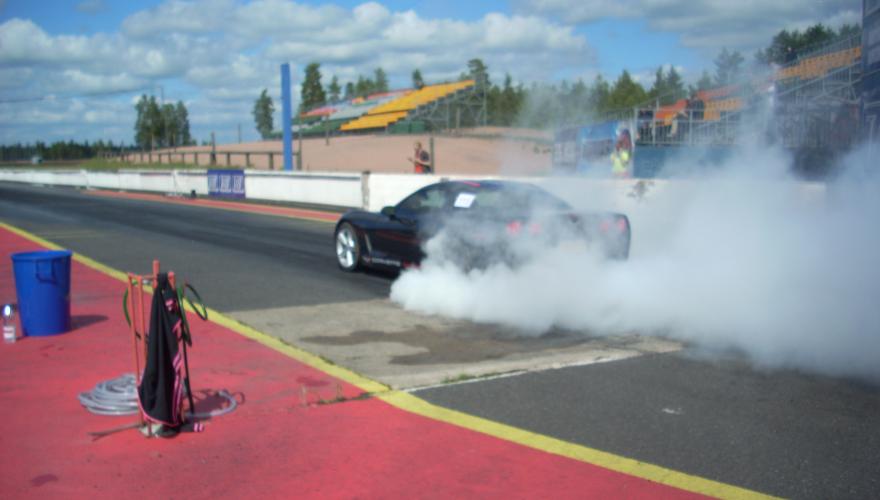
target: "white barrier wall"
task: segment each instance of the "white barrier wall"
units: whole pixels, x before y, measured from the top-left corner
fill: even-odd
[[[362,178],[360,174],[343,174],[327,173],[323,174],[247,171],[245,181],[246,198],[251,199],[256,199],[358,208],[362,206]]]
[[[208,189],[206,177],[206,170],[183,170],[181,171],[174,171],[174,184],[176,188],[173,192],[188,194],[194,191],[198,195],[204,196],[208,195]]]
[[[441,177],[434,175],[388,174],[369,174],[367,178],[364,208],[371,211],[378,211],[385,206],[395,205],[408,195],[424,186],[440,181]]]
[[[207,170],[123,170],[119,172],[75,170],[34,170],[0,169],[0,181],[21,182],[25,183],[103,189],[140,191],[179,194],[188,194],[195,190],[197,195],[208,196]],[[329,205],[345,207],[360,208],[363,202],[361,174],[309,173],[294,173],[246,171],[246,196],[253,199]]]

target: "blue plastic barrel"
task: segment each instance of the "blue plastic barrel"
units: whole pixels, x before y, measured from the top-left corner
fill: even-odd
[[[43,336],[59,334],[70,330],[70,267],[72,252],[65,250],[47,250],[12,254],[12,258],[20,318],[24,336]]]

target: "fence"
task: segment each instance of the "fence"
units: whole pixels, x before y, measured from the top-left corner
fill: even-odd
[[[283,168],[283,151],[244,151],[236,150],[234,151],[159,151],[125,152],[116,157],[121,161],[131,163],[152,164],[156,163],[161,164],[192,164],[197,166],[224,167],[263,168],[274,170]],[[293,156],[299,155],[297,150]]]

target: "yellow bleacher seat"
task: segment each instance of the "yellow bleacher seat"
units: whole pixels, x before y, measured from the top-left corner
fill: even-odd
[[[822,77],[830,71],[856,63],[861,56],[861,47],[856,47],[839,51],[833,53],[816,56],[805,59],[795,65],[780,69],[776,75],[776,80],[784,80],[797,77],[804,79],[810,79]]]
[[[457,91],[475,85],[472,79],[459,82],[427,86],[378,106],[369,111],[366,115],[341,125],[340,130],[346,131],[353,130],[361,130],[386,127],[404,117],[411,111],[418,107],[444,97]]]

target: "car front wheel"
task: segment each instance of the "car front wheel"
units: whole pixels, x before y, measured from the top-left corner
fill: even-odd
[[[360,259],[360,249],[358,239],[354,227],[348,223],[343,223],[337,229],[335,238],[337,262],[341,269],[349,272],[354,271],[359,267]]]

